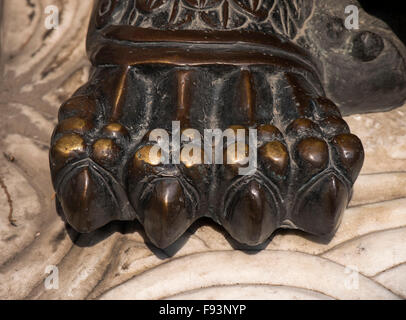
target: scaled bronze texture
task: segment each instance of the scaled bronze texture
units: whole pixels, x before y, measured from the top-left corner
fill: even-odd
[[[334,235],[350,198],[353,185],[361,169],[364,158],[363,146],[342,118],[342,114],[387,110],[400,105],[406,98],[405,48],[385,24],[361,12],[360,30],[348,30],[344,27],[345,7],[355,1],[271,0],[151,0],[101,0],[95,2],[87,40],[88,55],[93,65],[89,81],[60,107],[59,122],[52,136],[50,163],[59,212],[74,229],[83,233],[91,232],[115,220],[129,221],[138,220],[153,244],[164,249],[181,236],[193,222],[202,217],[209,217],[223,226],[234,239],[241,243],[255,245],[262,243],[278,228],[298,229],[319,236]],[[174,120],[180,121],[181,129],[195,128],[203,135],[204,129],[258,129],[258,163],[255,175],[239,175],[237,168],[242,166],[237,156],[232,163],[218,164],[195,163],[181,159],[181,164],[163,164],[149,152],[153,146],[148,137],[152,129],[161,128],[170,132]]]

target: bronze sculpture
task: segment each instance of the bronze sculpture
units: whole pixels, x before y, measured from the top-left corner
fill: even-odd
[[[198,218],[208,216],[223,226],[237,241],[251,245],[262,243],[278,228],[300,229],[319,236],[335,233],[343,212],[350,199],[352,187],[361,169],[364,155],[361,141],[351,133],[341,114],[384,110],[401,104],[406,96],[405,50],[391,33],[385,38],[369,30],[349,31],[345,29],[343,20],[332,14],[333,0],[324,2],[284,0],[255,1],[243,0],[154,0],[102,0],[96,1],[88,35],[88,51],[93,67],[89,82],[60,107],[59,121],[52,138],[50,156],[52,177],[57,196],[58,209],[72,227],[80,232],[90,232],[114,220],[130,221],[136,219],[142,223],[149,238],[157,246],[163,248],[171,244]],[[204,129],[256,129],[258,138],[258,165],[255,174],[241,177],[236,170],[243,165],[237,156],[229,164],[208,164],[203,161],[194,163],[180,157],[181,164],[163,164],[149,152],[153,146],[147,137],[155,127],[171,131],[172,120],[180,121],[180,129],[195,128],[203,136]],[[345,12],[342,4],[334,10]]]

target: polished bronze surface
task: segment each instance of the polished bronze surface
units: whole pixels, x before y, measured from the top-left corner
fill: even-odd
[[[118,123],[111,123],[104,127],[103,131],[109,136],[113,138],[116,138],[125,137],[129,135],[128,131],[125,127]]]
[[[80,136],[75,134],[70,134],[72,135],[68,135],[64,136],[57,141],[52,150],[54,153],[59,155],[62,157],[67,158],[70,156],[74,155],[76,153],[84,152],[85,148],[84,141]]]
[[[362,150],[362,144],[358,137],[354,135],[350,134],[341,134],[334,137],[333,142],[335,149],[339,156],[339,160],[342,166],[346,169],[349,174],[352,181],[355,181],[358,175],[361,170],[364,158]]]
[[[287,170],[289,162],[289,155],[287,150],[285,146],[281,142],[277,141],[273,141],[267,143],[259,149],[259,153],[265,165],[265,170],[269,170],[280,176],[284,176]]]
[[[305,138],[297,145],[298,155],[301,158],[299,159],[307,164],[305,165],[309,165],[309,169],[312,168],[325,168],[328,162],[329,158],[328,147],[326,143],[322,140],[315,138]]]
[[[50,163],[52,175],[54,182],[56,178],[56,174],[67,164],[68,160],[78,158],[85,153],[86,147],[85,143],[83,138],[76,134],[69,134],[59,138],[52,147],[50,151]]]
[[[276,215],[277,213],[272,202],[269,198],[268,200],[266,187],[254,180],[242,189],[236,196],[227,213],[226,221],[223,222],[223,224],[233,237],[237,239],[241,239],[240,241],[249,245],[255,245],[263,242],[271,235],[277,224],[278,217]]]
[[[295,120],[288,126],[287,131],[293,135],[297,135],[304,132],[314,130],[318,130],[317,126],[314,122],[309,119],[304,118],[300,118]]]
[[[177,240],[193,222],[202,217],[209,217],[223,226],[235,240],[250,245],[262,244],[279,228],[297,229],[320,236],[332,235],[338,227],[364,160],[363,146],[342,118],[342,114],[375,111],[380,105],[384,110],[398,103],[398,95],[406,96],[405,66],[394,39],[381,37],[371,31],[361,30],[349,35],[343,30],[327,28],[334,19],[332,5],[312,1],[272,0],[256,1],[234,0],[190,1],[96,0],[87,38],[88,55],[93,65],[89,81],[60,107],[58,124],[51,141],[50,162],[60,213],[73,228],[81,232],[91,232],[112,221],[140,221],[149,240],[158,247],[165,248]],[[205,146],[207,130],[224,134],[211,139],[212,145]],[[252,151],[256,156],[252,171],[245,176],[239,173],[251,163]],[[375,68],[381,77],[372,79],[372,68],[395,64],[400,68]],[[165,130],[157,139],[150,139],[155,129]],[[350,52],[338,42],[338,38],[352,45]],[[169,145],[166,151],[159,146],[166,138]],[[379,85],[387,91],[374,90]],[[254,131],[257,139],[251,146]],[[355,69],[359,76],[351,76]]]
[[[277,127],[274,126],[269,124],[264,124],[266,125],[261,125],[256,129],[258,129],[257,134],[258,134],[258,138],[263,141],[267,141],[271,140],[276,137],[281,138],[283,137],[282,134]]]
[[[183,234],[190,225],[191,221],[187,207],[187,201],[185,197],[183,189],[176,179],[166,179],[156,182],[152,194],[148,195],[148,198],[143,201],[144,219],[143,223],[147,234],[154,244],[160,247],[166,247]]]
[[[95,116],[96,108],[96,101],[89,96],[80,96],[80,95],[71,98],[63,104],[60,108],[58,117],[59,121],[73,117],[79,117],[84,118],[91,119]]]
[[[61,121],[57,127],[56,132],[57,134],[60,133],[74,132],[77,133],[83,133],[91,129],[91,125],[88,120],[82,118],[74,117],[73,118],[69,118],[62,121]]]
[[[105,166],[114,165],[114,164],[117,160],[119,155],[120,155],[120,149],[112,140],[108,139],[100,139],[95,142],[92,147],[92,155],[94,160],[98,163]]]

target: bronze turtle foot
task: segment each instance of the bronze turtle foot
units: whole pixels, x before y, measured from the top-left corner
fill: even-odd
[[[144,227],[148,238],[158,247],[165,248],[178,239],[195,220],[207,216],[223,226],[235,240],[250,245],[262,244],[277,228],[298,229],[319,236],[329,235],[335,232],[351,196],[352,187],[362,167],[364,154],[361,141],[351,133],[335,104],[326,97],[326,92],[340,92],[331,87],[333,76],[324,74],[321,66],[329,67],[332,61],[302,43],[302,47],[294,43],[295,35],[278,33],[274,21],[283,21],[275,16],[275,7],[298,10],[296,1],[260,1],[253,7],[250,1],[237,0],[207,1],[96,1],[88,38],[88,50],[93,66],[89,82],[60,107],[59,122],[52,137],[50,160],[53,181],[62,214],[73,228],[80,232],[90,232],[114,220],[130,221],[137,219]],[[238,133],[246,139],[254,129],[257,135],[255,171],[248,175],[240,175],[239,170],[247,165],[244,159],[252,150],[245,140],[223,145],[221,153],[226,162],[216,163],[202,144],[207,128]],[[159,144],[149,139],[155,129],[165,130],[171,139],[168,154],[150,152]],[[179,123],[179,132],[189,139],[174,143],[173,121]],[[312,13],[313,1],[302,1],[301,14]],[[348,98],[339,100],[343,110],[348,111]],[[310,28],[305,41],[312,40],[314,29]],[[241,154],[234,151],[241,142],[245,151]],[[198,148],[201,152],[191,158],[189,154]],[[305,20],[314,26],[314,18],[307,16]],[[162,160],[178,158],[179,162]]]

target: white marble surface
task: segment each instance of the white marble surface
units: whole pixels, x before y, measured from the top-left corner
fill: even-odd
[[[6,0],[6,38],[5,55],[7,59],[5,79],[0,92],[0,176],[7,188],[13,202],[13,214],[17,227],[10,225],[8,218],[9,206],[4,190],[0,188],[0,299],[200,299],[406,299],[406,106],[387,113],[371,114],[346,118],[352,130],[363,141],[366,152],[365,165],[355,187],[353,200],[344,215],[343,222],[334,238],[326,244],[297,232],[280,231],[260,250],[245,251],[231,240],[219,227],[209,223],[194,226],[176,245],[167,251],[157,250],[145,244],[142,230],[137,223],[133,225],[125,232],[117,232],[120,226],[114,225],[91,236],[84,235],[72,241],[55,210],[48,165],[48,145],[52,129],[56,122],[57,108],[75,89],[87,79],[89,66],[85,56],[84,43],[90,1],[34,0],[34,9],[21,0]],[[45,5],[56,3],[62,8],[62,26],[45,37],[46,30],[42,25]],[[59,290],[45,290],[45,268],[53,264],[59,268]],[[19,1],[23,4],[19,6],[11,5]],[[35,13],[32,20],[27,17]]]

